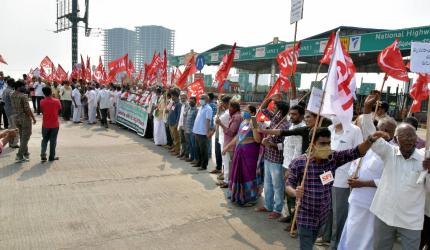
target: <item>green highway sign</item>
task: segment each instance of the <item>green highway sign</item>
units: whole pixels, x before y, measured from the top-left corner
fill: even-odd
[[[375,88],[376,84],[374,83],[361,83],[361,85],[358,92],[361,95],[369,95],[371,91],[375,90]]]
[[[312,81],[311,84],[310,89],[311,91],[313,87],[317,88],[322,90],[322,81]]]
[[[419,27],[395,30],[360,34],[341,37],[341,41],[346,47],[351,54],[371,52],[379,52],[393,42],[395,38],[399,38],[399,49],[406,50],[410,49],[412,41],[425,42],[430,42],[430,26]],[[287,47],[293,46],[292,42],[287,43],[269,44],[265,45],[239,48],[236,49],[235,62],[263,59],[275,59],[277,55]],[[319,39],[302,40],[299,52],[299,57],[307,57],[320,56],[323,54],[325,46],[327,42],[327,38]],[[230,53],[230,49],[201,53],[205,60],[206,64],[213,65],[219,64],[225,54]],[[184,56],[174,56],[170,58],[170,65],[182,65],[184,61]]]

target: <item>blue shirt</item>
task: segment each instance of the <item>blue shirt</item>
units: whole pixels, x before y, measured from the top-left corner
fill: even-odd
[[[176,101],[172,106],[172,107],[168,114],[168,125],[171,126],[177,126],[177,125],[179,121],[180,116],[181,104],[179,101]]]
[[[199,110],[196,117],[193,128],[192,132],[195,134],[202,135],[207,135],[209,129],[207,126],[207,120],[212,120],[213,115],[213,111],[209,104],[207,104],[202,107]]]
[[[193,106],[195,107],[190,107],[189,111],[188,109],[187,111],[185,125],[185,131],[186,133],[190,133],[192,132],[194,123],[198,112],[197,107]]]

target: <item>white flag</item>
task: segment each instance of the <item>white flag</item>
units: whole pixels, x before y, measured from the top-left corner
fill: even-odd
[[[355,81],[355,69],[351,59],[347,53],[343,51],[339,36],[339,31],[338,31],[335,38],[334,45],[334,50],[331,62],[329,68],[328,76],[326,82],[326,90],[321,115],[328,117],[335,115],[344,127],[350,126],[353,114],[353,106],[356,86]]]

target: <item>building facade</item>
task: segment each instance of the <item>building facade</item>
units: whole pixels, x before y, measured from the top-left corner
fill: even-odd
[[[127,52],[131,61],[132,60],[137,71],[143,68],[145,63],[150,63],[154,53],[159,53],[162,55],[165,48],[168,55],[174,55],[175,37],[175,31],[161,26],[151,25],[147,26],[142,26],[136,27],[134,31],[122,28],[107,29],[104,33],[104,45],[103,49],[104,55],[104,65],[107,65],[111,61],[123,56]]]

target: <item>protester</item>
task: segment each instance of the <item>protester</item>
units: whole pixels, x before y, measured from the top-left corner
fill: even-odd
[[[154,105],[153,118],[154,116],[153,127],[154,131],[153,132],[154,141],[155,145],[161,146],[167,144],[167,139],[165,125],[164,118],[163,114],[165,109],[166,104],[165,102],[165,98],[162,94],[162,90],[160,87],[156,89],[156,95],[157,99],[156,101],[156,105]]]
[[[172,101],[173,102],[170,110],[168,114],[168,122],[169,128],[173,143],[172,149],[169,151],[173,154],[172,155],[176,156],[180,154],[180,141],[178,129],[178,124],[180,116],[181,104],[179,101],[179,91],[175,89],[171,91]]]
[[[215,127],[214,118],[217,113],[217,105],[216,101],[217,97],[214,93],[210,92],[209,94],[208,92],[209,102],[209,106],[211,107],[212,111],[212,117],[211,121],[210,128],[212,132],[211,137],[208,141],[208,158],[210,159],[212,156],[212,136],[214,132],[215,134]],[[222,156],[219,154],[222,152],[219,152],[218,151],[220,159]]]
[[[409,124],[413,126],[416,130],[417,132],[418,128],[418,121],[415,117],[409,116],[404,119],[404,122]],[[421,149],[424,148],[426,143],[425,140],[424,140],[419,137],[417,137],[417,140],[415,146],[417,149]]]
[[[196,117],[192,132],[195,134],[196,146],[197,146],[198,162],[193,166],[198,168],[198,170],[206,170],[208,163],[208,148],[209,143],[208,142],[210,139],[212,134],[211,127],[211,122],[213,115],[213,111],[209,104],[209,99],[208,95],[204,94],[200,96],[200,102],[199,100],[201,106]]]
[[[230,142],[233,137],[224,137],[224,129],[220,125],[216,125],[215,139],[216,145],[215,143],[216,159],[216,169],[209,172],[213,174],[218,174],[217,178],[220,182],[217,183],[221,185],[224,183],[228,184],[228,178],[232,159],[232,155],[233,149],[223,155],[221,154],[222,158],[221,159],[221,163],[219,163],[218,155],[217,150],[218,152],[218,148],[217,141],[221,149]],[[229,109],[231,97],[227,95],[225,95],[221,98],[221,102],[218,108],[217,118],[219,118],[219,122],[223,124],[224,126],[228,126],[231,119]],[[227,181],[221,182],[225,179],[224,176],[225,174]],[[222,166],[221,171],[219,166]]]
[[[387,113],[389,109],[389,104],[386,102],[382,102],[378,103],[378,108],[376,112],[375,114],[374,112],[374,118],[377,122],[378,120],[383,118],[388,117],[388,115]],[[375,103],[374,107],[376,108],[376,104]]]
[[[65,121],[69,121],[70,119],[71,114],[72,96],[72,88],[70,87],[70,83],[67,81],[65,81],[64,80],[62,89],[60,89],[61,100],[62,104],[62,112],[63,118]]]
[[[35,111],[38,114],[36,115],[40,115],[41,112],[40,107],[40,103],[44,96],[42,90],[44,86],[45,88],[45,83],[43,83],[40,77],[39,77],[35,83],[34,82],[33,87],[35,92],[36,102],[37,107]]]
[[[60,95],[60,91],[58,87],[58,83],[56,82],[54,82],[51,86],[52,93],[52,97],[60,100],[61,96]]]
[[[4,90],[2,95],[2,99],[4,104],[4,110],[6,114],[8,122],[8,128],[13,130],[16,129],[16,125],[15,121],[16,115],[15,111],[12,106],[11,97],[12,93],[14,92],[14,88],[15,82],[13,79],[9,79],[6,84],[6,88]],[[15,136],[9,143],[10,148],[19,148],[18,141],[19,143],[19,137]]]
[[[255,119],[253,122],[252,118],[256,113],[256,108],[253,106],[249,106],[243,113],[243,121],[240,123],[237,135],[225,147],[222,152],[224,155],[231,147],[235,147],[231,170],[231,178],[228,185],[230,193],[230,200],[234,203],[246,207],[255,205],[258,200],[259,194],[259,180],[261,177],[257,175],[257,167],[258,155],[260,148],[261,136],[258,130],[258,125]],[[230,109],[235,109],[237,102],[230,102]],[[240,112],[232,113],[232,117],[233,117]]]
[[[282,166],[283,160],[282,144],[284,138],[281,136],[271,136],[263,139],[261,143],[265,146],[264,150],[264,206],[256,209],[257,212],[270,212],[268,216],[269,219],[276,219],[281,217],[284,204],[284,171]],[[262,113],[271,120],[269,129],[287,129],[290,125],[287,119],[289,108],[286,102],[280,101],[276,101],[280,97],[277,96],[269,98],[261,104]],[[275,101],[275,112],[268,111],[267,107],[270,101]]]
[[[59,160],[59,157],[56,156],[56,152],[57,138],[59,130],[59,120],[58,115],[61,108],[61,104],[59,100],[52,97],[52,91],[50,87],[46,86],[42,90],[44,94],[44,99],[40,102],[41,111],[43,115],[42,128],[41,156],[41,161],[46,163],[47,159],[47,155],[46,155],[48,140],[50,144],[49,147],[49,161]]]
[[[94,86],[89,86],[87,91],[85,94],[86,97],[88,101],[88,124],[96,124],[96,120],[97,104],[97,94],[96,94]]]
[[[373,141],[383,136],[384,132],[376,132],[367,140],[353,149],[341,151],[332,151],[330,146],[331,138],[331,134],[329,128],[318,128],[315,133],[315,137],[311,150],[311,157],[307,171],[306,177],[303,176],[308,155],[304,154],[292,161],[289,168],[289,173],[286,190],[288,194],[300,200],[300,208],[297,215],[298,236],[301,250],[313,249],[314,244],[321,226],[326,222],[328,215],[331,202],[331,188],[333,181],[333,172],[339,167],[364,155],[371,146]],[[301,186],[301,182],[304,178],[304,186]]]
[[[336,249],[339,242],[348,213],[348,199],[350,192],[350,188],[348,184],[348,173],[351,166],[350,162],[336,169],[334,182],[332,189],[332,209],[323,234],[323,240],[329,243],[332,248]],[[363,137],[360,128],[352,124],[348,126],[344,127],[340,121],[335,115],[331,119],[333,124],[328,127],[331,133],[331,142],[332,150],[339,151],[353,148],[360,144],[363,140]]]
[[[240,137],[240,132],[244,132],[249,131],[249,137],[253,138],[252,135],[252,127],[245,125],[249,125],[251,118],[249,117],[250,111],[249,109],[253,109],[253,106],[249,107],[247,111],[245,111],[243,117],[240,111],[240,104],[236,101],[230,101],[228,109],[228,117],[229,119],[226,126],[222,121],[221,118],[217,118],[215,122],[222,129],[223,133],[223,148],[222,155],[224,155],[224,176],[223,181],[219,181],[218,184],[221,188],[227,188],[229,187],[233,156],[235,154],[236,144],[244,143],[243,145],[253,142],[252,140],[248,140],[244,141],[245,137]],[[259,150],[259,143],[261,142],[261,138],[258,137],[259,140],[257,141],[258,145],[249,145],[240,148],[242,153],[247,152],[247,149],[252,149],[256,146]],[[247,124],[241,123],[245,116],[248,121]],[[238,140],[236,136],[239,136],[242,140]],[[252,160],[246,161],[249,165]],[[255,156],[258,157],[258,150]],[[240,162],[239,158],[236,160]],[[251,112],[254,114],[255,116],[255,112]],[[256,164],[252,167],[256,167]],[[222,102],[226,101],[226,99]],[[247,167],[243,166],[245,168]]]
[[[288,168],[292,160],[303,154],[302,147],[303,140],[301,136],[285,136],[283,144],[283,166],[285,170],[285,181],[288,177]],[[297,105],[294,106],[289,109],[289,114],[291,125],[288,130],[292,130],[298,128],[305,127],[306,125],[303,120],[305,112],[304,107]],[[294,197],[291,197],[285,194],[286,208],[284,204],[284,210],[288,211],[289,215],[279,220],[282,222],[290,222],[293,215],[295,205],[295,201]]]
[[[166,133],[167,143],[165,146],[167,149],[172,150],[173,142],[168,123],[168,116],[171,109],[173,105],[172,97],[170,91],[167,91],[166,95],[165,104],[166,102],[165,108],[163,111],[163,121],[164,119]]]
[[[430,192],[430,177],[428,173],[422,182],[418,182],[418,178],[423,170],[430,171],[430,160],[424,158],[424,150],[418,150],[415,146],[417,135],[414,127],[407,123],[403,123],[397,126],[395,133],[395,140],[398,145],[391,144],[382,139],[377,140],[372,144],[372,149],[381,159],[384,163],[384,168],[383,173],[378,185],[370,210],[376,216],[374,227],[374,249],[392,249],[395,239],[396,232],[400,235],[401,243],[403,249],[418,249],[421,238],[421,232],[424,222],[424,211],[426,199],[426,192]],[[362,119],[362,127],[363,133],[369,134],[376,130],[373,123],[371,115],[371,105],[374,105],[379,98],[379,94],[370,94],[366,100],[364,112]]]
[[[185,160],[188,162],[192,162],[198,158],[196,158],[197,150],[195,138],[195,137],[192,131],[198,111],[196,105],[196,97],[193,96],[189,98],[189,109],[186,111],[185,116],[185,126],[184,130],[185,133],[186,145],[188,149],[189,154]]]
[[[81,123],[82,104],[81,99],[81,87],[78,83],[75,88],[72,92],[72,99],[74,107],[73,112],[73,117],[72,119],[74,123]]]
[[[28,86],[29,88],[33,109],[33,112],[37,112],[37,100],[35,94],[34,84],[37,80],[37,78],[36,77],[32,77],[32,81],[30,82]]]
[[[99,91],[97,102],[99,105],[99,107],[101,115],[101,126],[103,126],[106,128],[108,128],[108,124],[107,120],[109,109],[111,105],[110,100],[110,94],[108,90],[107,91],[106,86],[102,85]]]
[[[185,135],[185,129],[186,115],[190,107],[187,98],[187,93],[185,92],[181,92],[180,97],[181,107],[180,111],[180,115],[177,128],[179,132],[180,138],[181,149],[178,158],[180,158],[184,160],[188,158],[189,152],[189,147],[187,147]]]
[[[25,84],[21,79],[15,83],[15,91],[11,95],[11,99],[12,107],[16,114],[15,120],[16,126],[19,130],[20,142],[20,146],[16,158],[16,162],[22,162],[29,161],[28,143],[30,139],[32,132],[32,120],[33,124],[37,124],[35,118],[29,106],[29,102],[27,96],[23,93],[27,90],[25,88]]]
[[[4,128],[6,129],[9,127],[7,115],[4,108],[5,104],[2,98],[3,94],[3,91],[7,88],[6,83],[4,78],[4,74],[1,70],[0,72],[0,129],[2,129],[1,124],[2,126],[2,120],[3,118]]]
[[[427,192],[425,208],[425,212],[424,225],[421,235],[421,241],[419,250],[420,249],[424,249],[424,247],[430,248],[430,236],[429,238],[430,232],[430,192]]]
[[[373,249],[374,235],[374,225],[375,217],[370,211],[370,206],[374,197],[375,192],[383,171],[383,163],[380,157],[371,149],[358,161],[353,162],[350,169],[348,183],[352,189],[349,200],[348,216],[344,226],[338,249],[342,250],[353,249],[362,250]],[[377,127],[379,131],[385,132],[390,136],[385,140],[391,143],[397,125],[393,118],[387,117],[379,120]],[[366,138],[370,135],[366,134],[362,138]]]
[[[157,101],[157,96],[152,87],[149,92],[147,97],[149,101],[147,102],[148,104],[147,111],[148,109],[148,114],[147,127],[145,133],[144,138],[151,139],[155,138],[154,137],[153,133],[154,127],[154,121],[153,112],[155,109]]]

